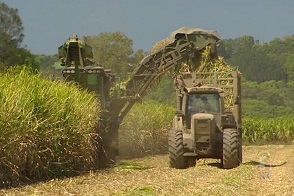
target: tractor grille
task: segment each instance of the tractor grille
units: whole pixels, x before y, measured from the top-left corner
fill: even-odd
[[[210,145],[210,120],[208,119],[195,119],[195,139],[196,153],[200,155],[205,155],[209,153]]]
[[[69,52],[70,52],[69,56],[70,55],[71,62],[72,61],[78,62],[79,60],[79,48],[77,47],[73,47],[71,48],[70,48]]]
[[[209,121],[211,120],[207,119],[195,119],[195,130],[196,134],[209,134],[210,132],[210,123]]]

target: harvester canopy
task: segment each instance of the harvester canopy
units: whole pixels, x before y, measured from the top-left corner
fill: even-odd
[[[170,38],[171,36],[171,39],[177,40],[183,36],[188,35],[186,36],[193,34],[201,34],[212,37],[217,41],[221,40],[221,38],[217,31],[213,30],[205,30],[198,28],[183,27],[171,33]]]

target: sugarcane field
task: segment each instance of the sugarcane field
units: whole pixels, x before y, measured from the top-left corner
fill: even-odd
[[[182,195],[281,195],[290,196],[294,194],[294,114],[294,34],[286,31],[267,40],[265,35],[273,35],[276,31],[267,30],[261,35],[253,34],[258,28],[247,28],[238,34],[249,23],[235,22],[249,13],[240,14],[230,24],[236,28],[223,29],[228,25],[221,23],[206,25],[175,20],[172,28],[166,26],[170,21],[163,22],[160,16],[168,10],[158,10],[160,5],[176,11],[179,20],[184,14],[196,16],[196,21],[200,20],[199,13],[189,12],[192,7],[202,12],[198,5],[214,10],[220,18],[224,17],[235,18],[228,15],[223,6],[241,9],[239,4],[217,4],[219,9],[196,1],[186,1],[187,5],[176,2],[132,2],[127,0],[123,2],[90,1],[85,4],[59,2],[52,0],[52,5],[45,2],[11,2],[7,0],[0,1],[0,143],[0,195],[78,195],[125,196]],[[265,16],[269,10],[283,8],[270,3],[263,13],[264,17],[255,19],[262,19],[269,29],[273,22],[278,28],[283,22],[278,22],[284,14],[291,18],[292,11],[284,11],[271,20]],[[162,25],[146,29],[135,25],[147,11],[137,12],[142,6],[156,10],[144,18],[153,25],[157,22]],[[105,18],[97,30],[92,20],[101,21],[107,12],[112,15]],[[256,10],[264,6],[257,3],[251,13],[262,14]],[[28,10],[40,17],[40,21],[28,14]],[[44,27],[31,32],[43,20]],[[52,9],[48,16],[40,14]],[[245,3],[241,5],[252,8],[252,4]],[[137,28],[125,30],[125,26],[132,26]],[[145,36],[141,44],[138,35]],[[75,24],[66,29],[65,23]],[[41,34],[46,40],[46,45],[42,43]],[[84,18],[86,11],[91,17]],[[32,33],[35,42],[30,42]],[[293,2],[286,2],[290,8]]]

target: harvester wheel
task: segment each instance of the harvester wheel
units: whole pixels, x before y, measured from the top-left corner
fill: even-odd
[[[184,169],[188,167],[189,165],[187,160],[184,156],[183,138],[183,134],[182,131],[178,130],[170,130],[169,133],[168,137],[169,149],[169,164],[171,168],[182,169]]]
[[[224,129],[223,134],[223,153],[222,164],[224,169],[229,169],[237,167],[240,163],[239,162],[239,155],[240,157],[239,151],[240,147],[239,146],[239,140],[238,133],[236,129]]]

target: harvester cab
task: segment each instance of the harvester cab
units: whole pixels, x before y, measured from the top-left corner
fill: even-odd
[[[88,65],[92,65],[94,62],[91,60],[93,57],[92,47],[87,44],[86,43],[86,39],[79,39],[77,35],[75,33],[72,38],[68,38],[64,44],[58,48],[58,52],[59,58],[60,59],[63,66],[68,66],[66,67],[78,65],[80,67],[84,67]]]
[[[101,106],[104,109],[106,109],[110,103],[110,90],[115,84],[115,75],[111,74],[110,70],[105,68],[98,65],[92,60],[93,56],[92,47],[87,44],[85,38],[83,40],[78,38],[78,37],[75,33],[72,38],[68,38],[64,44],[58,48],[58,52],[61,63],[61,66],[64,66],[62,73],[66,81],[70,81],[78,83],[82,87],[86,89],[99,95]]]

